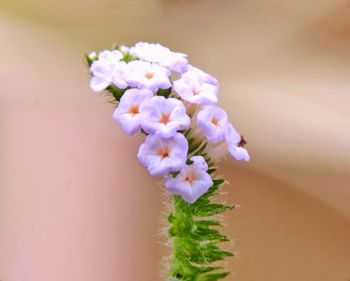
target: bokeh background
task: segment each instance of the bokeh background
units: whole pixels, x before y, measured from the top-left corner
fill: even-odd
[[[233,274],[226,280],[257,281],[350,281],[350,2],[345,0],[280,1],[276,0],[102,0],[96,1],[0,0],[1,59],[0,83],[0,281],[148,281],[161,280],[161,256],[168,254],[161,233],[164,196],[156,180],[148,176],[136,159],[137,147],[142,140],[125,136],[111,118],[114,107],[88,88],[89,76],[83,61],[83,53],[108,48],[114,43],[132,44],[138,41],[158,42],[189,55],[191,63],[216,76],[220,82],[220,105],[227,110],[234,125],[245,135],[252,160],[249,164],[226,160],[221,165],[221,173],[226,175],[231,184],[225,188],[226,200],[242,206],[226,216],[225,232],[234,239],[234,249],[239,255],[226,261]]]

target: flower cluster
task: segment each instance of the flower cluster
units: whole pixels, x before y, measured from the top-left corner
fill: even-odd
[[[125,133],[129,135],[140,133],[145,135],[145,140],[138,150],[137,157],[151,175],[164,177],[165,182],[164,186],[169,192],[180,196],[189,203],[193,203],[211,187],[213,182],[208,170],[208,165],[211,160],[217,159],[222,152],[231,154],[235,159],[249,161],[248,151],[244,147],[245,141],[241,135],[237,132],[229,121],[226,112],[217,105],[218,99],[218,83],[215,78],[201,70],[189,64],[186,54],[175,52],[159,44],[141,42],[130,48],[122,46],[113,50],[106,50],[99,53],[91,53],[88,57],[92,78],[89,86],[96,92],[111,89],[121,93],[118,97],[118,103],[113,115],[113,119],[120,124]],[[196,146],[201,147],[200,151],[190,147]]]

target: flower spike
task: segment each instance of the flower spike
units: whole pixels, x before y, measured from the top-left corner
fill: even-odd
[[[247,143],[229,122],[227,113],[218,106],[218,80],[211,75],[190,64],[185,54],[173,51],[157,43],[140,42],[130,47],[124,45],[100,52],[92,52],[85,57],[91,74],[90,87],[94,92],[107,91],[116,102],[113,118],[128,135],[139,135],[145,139],[137,151],[137,158],[152,176],[162,177],[165,190],[172,195],[173,207],[168,218],[169,226],[168,235],[172,240],[172,255],[168,275],[170,281],[214,281],[224,278],[230,273],[216,263],[234,255],[230,251],[220,248],[219,243],[231,240],[220,232],[221,224],[215,216],[233,209],[232,205],[216,202],[212,200],[220,191],[225,180],[215,176],[217,160],[229,153],[237,160],[250,161],[248,152],[243,146]],[[173,82],[174,72],[181,77]]]

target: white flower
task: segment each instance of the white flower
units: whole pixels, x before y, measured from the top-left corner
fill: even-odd
[[[171,83],[169,79],[170,74],[169,70],[163,67],[156,64],[142,61],[133,61],[128,64],[129,68],[129,75],[127,81],[131,87],[132,86],[137,87],[141,89],[149,89],[153,92],[156,92],[159,88],[163,89],[167,89],[171,87]]]
[[[164,138],[169,138],[174,136],[178,130],[182,130],[187,129],[190,123],[190,118],[186,113],[186,109],[180,100],[172,98],[167,99],[162,96],[154,96],[142,105],[140,109],[141,115],[142,116],[141,123],[142,127],[147,133],[152,134],[156,134]]]
[[[173,88],[176,93],[183,99],[188,102],[197,104],[201,104],[205,105],[217,103],[217,98],[218,90],[217,86],[208,83],[204,81],[199,77],[195,74],[186,74],[186,73],[181,76],[181,78],[173,83]]]
[[[122,45],[120,47],[119,45],[119,49],[118,47],[119,51],[121,51],[123,53],[129,53],[130,49],[128,46]]]
[[[149,62],[153,62],[157,63],[174,71],[181,72],[185,69],[188,63],[186,54],[176,52],[172,52],[170,49],[163,46],[157,43],[150,43],[140,42],[130,49],[130,53],[135,56],[141,59]]]
[[[250,159],[249,155],[247,151],[243,146],[245,143],[245,141],[241,136],[234,128],[232,124],[228,124],[226,128],[225,135],[226,140],[230,154],[237,160],[242,160],[249,161]]]
[[[93,90],[97,92],[103,90],[108,87],[111,83],[114,75],[121,59],[123,57],[122,53],[116,50],[112,51],[105,50],[99,53],[98,59],[91,64],[90,70],[93,76],[90,82],[90,86]]]
[[[113,119],[120,123],[123,129],[127,134],[131,135],[136,133],[141,130],[141,115],[139,110],[141,105],[148,99],[150,99],[153,95],[152,91],[145,89],[142,90],[138,89],[130,89],[125,92],[121,98],[118,106],[115,110],[113,115]]]
[[[225,136],[225,132],[228,121],[227,115],[225,111],[219,107],[213,105],[205,106],[205,107],[197,113],[197,124],[206,137],[209,142],[215,143],[224,140]]]
[[[188,143],[185,137],[182,134],[178,133],[172,138],[164,139],[156,135],[148,135],[145,140],[145,141],[140,147],[138,152],[137,157],[142,164],[146,167],[151,175],[158,176],[163,176],[170,172],[180,171],[184,166],[186,162],[188,149]]]
[[[168,177],[165,182],[165,187],[173,194],[181,196],[184,200],[191,204],[195,202],[200,196],[207,192],[213,183],[211,178],[207,171],[208,167],[203,157],[201,156],[195,156],[190,159],[193,163],[184,167],[176,177]]]

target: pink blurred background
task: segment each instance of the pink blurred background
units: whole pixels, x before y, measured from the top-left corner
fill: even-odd
[[[224,232],[234,239],[234,249],[239,255],[226,261],[233,274],[226,280],[259,281],[321,281],[350,280],[350,47],[350,3],[344,0],[278,1],[147,0],[121,1],[101,1],[3,0],[0,4],[0,18],[2,66],[0,70],[0,207],[0,281],[109,281],[162,280],[161,259],[169,252],[162,244],[164,238],[161,233],[164,226],[164,195],[156,180],[150,177],[136,159],[137,146],[143,140],[125,136],[111,117],[114,107],[88,88],[89,76],[83,61],[83,53],[110,47],[112,43],[132,44],[141,40],[161,43],[175,50],[187,53],[192,63],[217,77],[220,82],[220,105],[229,112],[230,118],[247,139],[252,160],[249,164],[226,161],[221,164],[221,171],[232,184],[226,187],[226,201],[242,206],[226,216]]]

